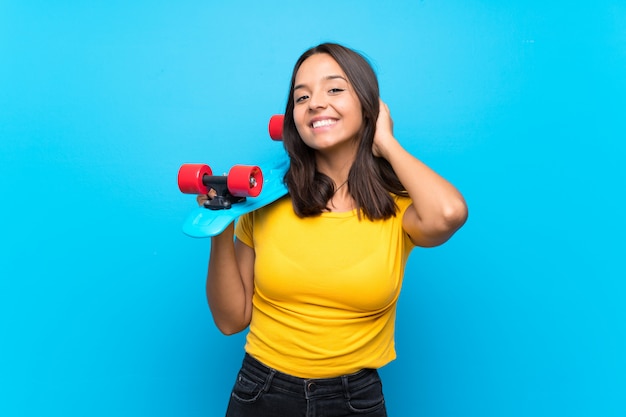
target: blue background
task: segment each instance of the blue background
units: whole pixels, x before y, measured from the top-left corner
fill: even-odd
[[[461,189],[471,209],[468,224],[449,242],[440,248],[414,250],[408,267],[397,322],[397,360],[382,370],[391,416],[626,416],[626,283],[624,221],[626,112],[626,4],[622,1],[569,2],[515,1],[405,1],[266,2],[159,1],[55,2],[6,0],[0,3],[0,245],[0,416],[222,416],[242,355],[244,336],[224,337],[215,329],[203,293],[209,241],[186,238],[180,225],[196,201],[176,188],[176,173],[182,162],[206,162],[222,172],[235,163],[255,163],[273,156],[280,145],[267,140],[266,126],[270,114],[283,112],[292,65],[303,50],[322,41],[338,41],[367,54],[379,74],[382,98],[390,105],[398,138],[410,150]]]

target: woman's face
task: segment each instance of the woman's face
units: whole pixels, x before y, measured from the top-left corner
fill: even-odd
[[[293,93],[294,105],[293,116],[298,133],[304,142],[310,147],[320,152],[326,152],[346,145],[352,147],[356,144],[362,123],[362,110],[360,102],[353,88],[344,72],[334,59],[328,54],[322,53],[313,55],[305,60],[301,65],[296,74]]]

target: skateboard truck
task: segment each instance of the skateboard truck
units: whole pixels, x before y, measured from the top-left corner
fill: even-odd
[[[206,209],[217,210],[230,209],[232,205],[245,202],[247,197],[256,197],[260,194],[263,183],[263,176],[261,170],[258,166],[252,166],[236,165],[232,167],[227,175],[214,176],[210,167],[204,164],[184,164],[179,168],[178,181],[179,188],[183,193],[192,194],[208,194],[212,189],[216,192],[215,196],[202,204]]]
[[[228,188],[227,179],[227,175],[215,176],[204,175],[202,180],[205,185],[213,189],[217,194],[212,198],[204,202],[203,207],[213,210],[230,209],[233,204],[241,203],[246,201],[246,196],[235,196],[231,194]],[[250,178],[250,182],[256,182],[255,178]]]

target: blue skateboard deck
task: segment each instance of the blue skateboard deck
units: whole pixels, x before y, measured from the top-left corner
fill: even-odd
[[[199,207],[193,210],[188,216],[183,225],[183,232],[190,237],[199,238],[205,238],[214,236],[219,234],[231,223],[242,215],[250,212],[267,205],[279,199],[287,194],[287,189],[283,182],[283,178],[289,164],[286,154],[281,160],[272,163],[264,164],[259,166],[263,174],[263,182],[262,189],[259,195],[255,197],[247,197],[245,201],[233,203],[229,208],[215,210],[203,207]]]
[[[197,208],[190,213],[183,225],[183,232],[189,236],[197,238],[211,237],[220,234],[231,223],[241,216],[271,203],[287,194],[287,188],[282,181],[289,165],[287,154],[283,153],[271,162],[258,166],[245,166],[237,165],[232,167],[228,175],[213,176],[211,168],[207,165],[201,164],[183,164],[179,170],[178,183],[180,191],[187,194],[205,194],[212,193],[213,197],[201,207]],[[270,118],[268,127],[269,135],[274,141],[282,141],[283,115],[275,115]]]

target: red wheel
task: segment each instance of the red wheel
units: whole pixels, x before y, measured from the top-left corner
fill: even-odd
[[[212,170],[208,165],[202,164],[184,164],[179,168],[178,179],[178,185],[181,192],[187,194],[207,194],[210,190],[203,184],[202,179],[204,175],[212,175]]]
[[[256,166],[250,166],[236,165],[231,168],[227,177],[227,186],[229,191],[233,196],[240,197],[255,197],[259,195],[261,191],[263,183],[263,177],[261,169]]]
[[[284,115],[275,115],[270,118],[268,129],[270,137],[274,140],[278,141],[282,140],[283,131]]]

